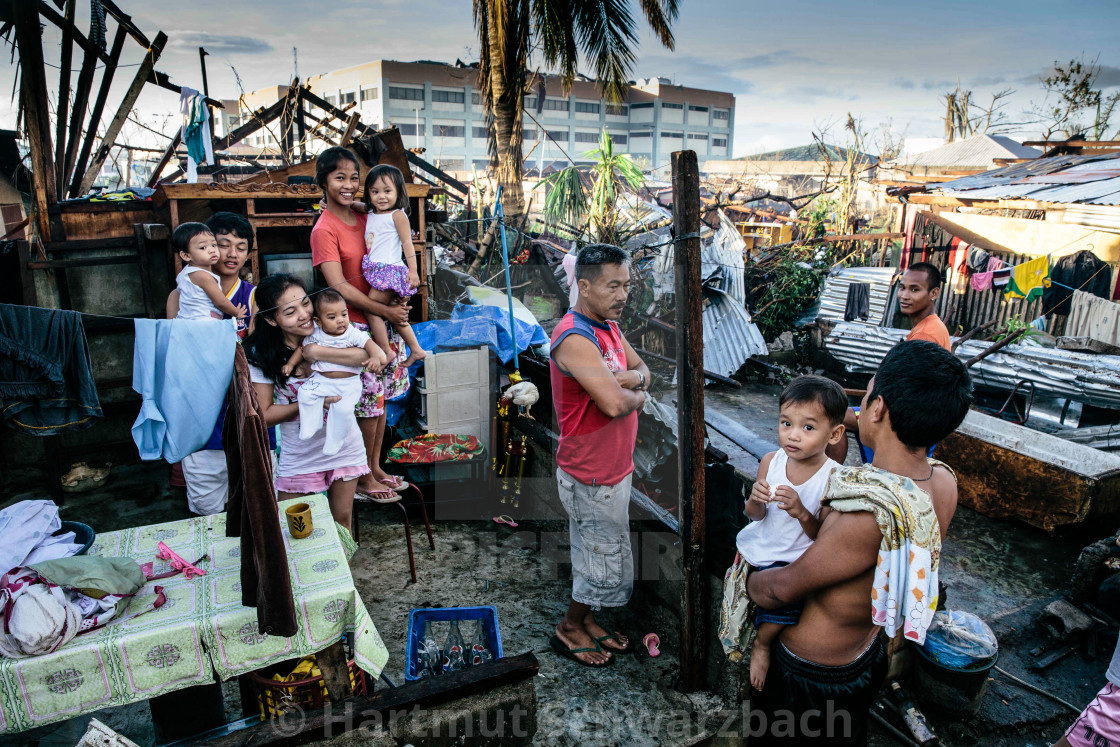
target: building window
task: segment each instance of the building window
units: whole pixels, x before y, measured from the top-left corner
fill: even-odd
[[[642,103],[633,103],[629,105],[630,110],[641,109],[653,108],[654,104],[653,102],[646,102]]]
[[[424,91],[420,88],[410,88],[391,86],[389,90],[389,98],[393,100],[424,101]]]
[[[664,131],[660,134],[663,139],[683,139],[683,132],[668,131]]]
[[[366,88],[361,91],[361,101],[363,102],[375,100],[378,98],[378,88]]]
[[[628,107],[624,104],[611,104],[609,103],[605,105],[606,107],[606,114],[610,116],[627,116],[628,112]]]
[[[338,102],[338,98],[333,95],[326,95],[324,98],[327,103],[333,106],[336,106]]]
[[[544,110],[551,111],[562,111],[566,112],[569,111],[569,106],[570,102],[566,99],[550,99],[546,98],[544,108]]]
[[[417,127],[415,123],[400,123],[395,126],[397,126],[402,136],[416,136]],[[422,122],[419,126],[420,136],[422,137],[426,135],[426,125]]]
[[[465,136],[465,126],[461,125],[447,125],[433,124],[433,133],[434,137],[443,137],[450,138],[452,137],[461,138]]]
[[[717,120],[729,120],[729,111],[725,110],[715,109],[713,112],[713,118]]]
[[[461,91],[456,91],[438,90],[432,89],[432,101],[435,102],[464,104],[465,100],[465,94]]]
[[[702,112],[707,112],[709,107],[704,106],[689,105],[689,111]]]
[[[575,104],[575,111],[578,113],[592,113],[597,114],[600,110],[600,104],[595,102],[583,102],[577,101]]]
[[[473,126],[472,131],[472,137],[479,139],[487,139],[489,136],[488,128],[484,126]]]
[[[662,102],[662,108],[665,109],[683,110],[683,104],[674,103],[668,102]]]
[[[345,93],[341,93],[340,97],[340,101],[342,105],[346,105],[354,102],[356,98],[356,94],[353,92],[349,92]]]
[[[476,159],[473,161],[473,165],[476,170],[483,171],[487,170],[489,167],[489,161],[486,159]]]
[[[713,147],[727,147],[727,138],[712,138],[712,143]]]
[[[583,132],[577,131],[575,134],[575,142],[580,143],[597,143],[599,139],[599,134],[594,132]]]
[[[645,138],[652,138],[652,132],[634,132],[630,134],[630,138],[635,140]]]
[[[546,132],[552,140],[562,143],[566,143],[569,139],[568,130],[551,130]]]
[[[523,128],[523,141],[536,141],[538,136],[538,132],[535,127]]]
[[[608,133],[613,143],[617,145],[627,145],[628,141],[628,136],[625,134],[620,134]]]
[[[535,109],[536,105],[536,96],[525,96],[524,99],[523,108],[528,109]]]
[[[689,140],[706,141],[708,140],[708,134],[699,133],[689,133],[687,137]]]
[[[238,127],[240,120],[237,115],[231,115],[228,119],[228,123],[230,127]]]
[[[472,106],[482,106],[483,102],[482,94],[478,92],[472,92]]]

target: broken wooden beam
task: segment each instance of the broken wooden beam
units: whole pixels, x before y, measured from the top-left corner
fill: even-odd
[[[251,114],[249,121],[235,129],[224,137],[216,141],[213,145],[214,151],[227,150],[230,146],[239,142],[248,136],[256,132],[275,119],[280,113],[286,100],[282,98],[267,107],[262,107]]]
[[[59,83],[56,112],[55,159],[55,193],[61,196],[64,192],[65,175],[64,170],[67,116],[69,111],[71,71],[75,35],[81,35],[74,26],[75,0],[66,0],[65,15],[56,23],[62,30],[62,37],[59,70]],[[39,12],[45,16],[49,12],[57,15],[53,9],[43,1]]]
[[[469,192],[469,188],[464,184],[411,151],[406,151],[406,156],[409,161],[435,176],[448,185],[465,195]]]
[[[160,30],[149,48],[115,114],[102,136],[102,144],[97,150],[79,186],[78,196],[84,195],[91,188],[122,128],[137,100],[167,42],[167,35]]]
[[[153,189],[159,182],[160,175],[170,160],[181,143],[182,128],[180,128],[175,134],[168,146],[163,152],[159,160],[153,169],[146,186]]]
[[[151,70],[146,81],[171,92],[181,94],[183,87],[171,82],[168,74],[155,70]],[[224,104],[217,100],[204,96],[206,103],[210,106],[216,108],[224,109]]]
[[[344,147],[348,146],[353,137],[354,132],[360,120],[360,116],[359,112],[353,112],[350,116],[347,126],[341,137],[339,144]]]
[[[87,131],[75,159],[70,151],[76,147],[77,140],[81,135],[81,121],[72,118],[71,129],[71,140],[68,144],[67,165],[67,172],[71,177],[69,192],[70,197],[80,196],[79,189],[92,148],[123,47],[127,32],[124,26],[119,25],[104,70],[95,103],[90,113]]]
[[[15,33],[21,68],[20,93],[30,150],[35,218],[41,240],[50,241],[51,229],[48,208],[58,202],[48,106],[48,96],[43,55],[42,34],[37,5],[25,2],[13,2],[11,6],[11,18]]]
[[[102,5],[107,13],[116,20],[119,25],[143,47],[150,47],[152,43],[140,29],[133,23],[130,16],[126,14],[111,0],[100,0]]]
[[[46,2],[39,2],[39,12],[63,31],[62,52],[62,63],[68,63],[67,55],[68,51],[72,55],[72,43],[76,43],[86,52],[95,56],[103,62],[108,62],[107,54],[77,29],[73,21],[74,15],[73,3],[68,2],[64,15],[60,14]],[[61,71],[64,75],[69,72],[69,64],[60,64]]]

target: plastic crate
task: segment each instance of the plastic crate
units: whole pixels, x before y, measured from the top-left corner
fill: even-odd
[[[489,350],[487,346],[482,347],[431,354],[423,361],[423,374],[417,378],[417,386],[433,392],[462,387],[478,387],[489,388]]]
[[[483,618],[488,647],[496,660],[503,657],[502,644],[496,606],[476,606],[474,607],[439,608],[419,608],[410,610],[406,647],[406,661],[405,680],[412,681],[418,679],[416,668],[418,657],[418,641],[423,632],[424,625],[428,622],[434,623],[456,621],[473,621]],[[461,628],[459,628],[467,640],[474,631],[470,630],[465,631]],[[438,641],[442,647],[444,641]],[[441,634],[436,634],[438,640]]]
[[[274,673],[283,675],[291,671],[301,659],[293,659],[273,665],[267,668],[248,673],[248,678],[256,694],[262,720],[278,717],[282,713],[297,709],[301,712],[323,708],[330,700],[321,674],[294,681],[282,682],[271,679]],[[350,686],[354,695],[365,696],[368,692],[368,682],[365,674],[358,666],[354,660],[349,659],[347,663],[350,679]]]

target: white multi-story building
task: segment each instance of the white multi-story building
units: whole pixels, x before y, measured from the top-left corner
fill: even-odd
[[[595,81],[584,79],[575,81],[566,95],[559,77],[545,77],[543,102],[537,102],[540,87],[524,98],[524,146],[527,167],[586,163],[585,152],[596,148],[601,130],[607,129],[617,149],[657,167],[668,163],[672,151],[691,149],[697,152],[702,169],[708,159],[722,160],[731,156],[736,99],[729,93],[678,86],[663,78],[641,79],[630,86],[623,102],[616,104],[602,99]],[[406,148],[425,147],[425,158],[445,170],[459,172],[485,168],[488,162],[487,130],[475,68],[432,62],[403,62],[380,60],[308,78],[312,91],[338,107],[355,102],[364,124],[377,127],[398,126]],[[284,94],[284,87],[274,86],[245,95],[245,105],[251,110],[271,104]],[[242,143],[251,147],[276,147],[271,131],[260,131]],[[221,115],[227,132],[239,123],[237,101],[229,102]]]

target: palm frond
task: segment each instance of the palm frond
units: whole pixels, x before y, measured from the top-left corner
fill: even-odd
[[[576,36],[573,32],[573,4],[567,0],[533,0],[532,11],[537,40],[541,47],[546,65],[558,71],[566,88],[573,81],[577,72],[579,51]]]
[[[635,20],[627,0],[573,0],[574,32],[580,46],[595,69],[596,76],[603,94],[609,101],[618,102],[624,98],[627,88],[627,82],[636,60],[634,49],[638,43]]]
[[[670,25],[677,20],[679,13],[678,0],[638,0],[652,30],[663,46],[670,50],[675,50],[675,41]]]
[[[580,224],[588,212],[588,198],[581,174],[575,166],[570,166],[542,179],[535,188],[543,188],[547,189],[543,213],[548,221]]]

